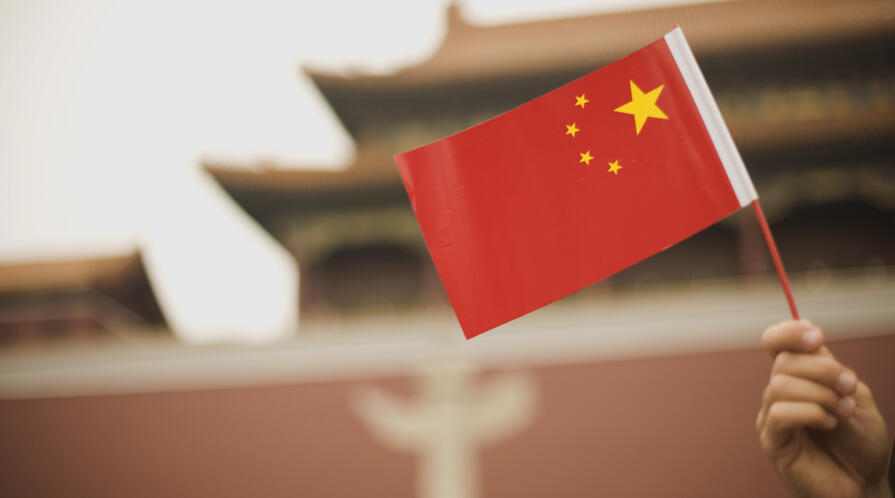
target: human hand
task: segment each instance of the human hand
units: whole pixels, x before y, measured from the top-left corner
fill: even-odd
[[[790,491],[800,497],[893,497],[886,478],[889,444],[886,425],[875,404],[870,390],[854,373],[837,361],[825,346],[823,332],[807,320],[782,322],[767,328],[762,337],[763,346],[773,358],[770,380],[764,392],[762,404],[756,423],[762,449]]]

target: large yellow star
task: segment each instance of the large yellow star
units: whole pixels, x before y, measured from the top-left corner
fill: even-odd
[[[589,101],[586,97],[586,94],[583,94],[579,96],[575,96],[576,100],[575,106],[579,106],[583,109],[585,106]]]
[[[576,133],[581,130],[577,128],[575,121],[571,124],[566,126],[567,129],[565,135],[570,135],[574,138]]]
[[[663,84],[647,93],[643,93],[637,85],[632,81],[630,81],[631,101],[613,110],[617,112],[631,114],[634,116],[636,133],[638,136],[648,118],[668,119],[664,112],[655,104],[664,86]]]
[[[623,168],[621,167],[623,166],[619,165],[618,160],[609,163],[608,162],[609,166],[608,172],[614,173],[617,177],[619,170]]]
[[[589,149],[585,152],[580,154],[581,157],[579,161],[584,163],[589,166],[589,163],[594,157],[591,155]]]

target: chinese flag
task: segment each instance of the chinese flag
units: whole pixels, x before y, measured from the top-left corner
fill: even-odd
[[[700,231],[756,199],[756,192],[702,75],[680,29],[676,28],[663,38],[626,57],[477,126],[422,147],[396,156],[398,167],[425,240],[465,335],[472,337],[597,282]]]

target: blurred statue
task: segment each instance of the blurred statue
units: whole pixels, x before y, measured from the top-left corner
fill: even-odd
[[[416,400],[405,400],[378,389],[368,388],[360,392],[354,401],[356,410],[378,440],[390,448],[418,453],[420,457],[418,477],[418,497],[423,498],[477,498],[479,494],[478,463],[476,453],[479,447],[503,440],[527,426],[532,421],[535,405],[535,390],[532,380],[525,374],[503,374],[479,385],[472,385],[473,367],[458,358],[441,358],[425,364],[420,373],[419,382],[420,397]]]

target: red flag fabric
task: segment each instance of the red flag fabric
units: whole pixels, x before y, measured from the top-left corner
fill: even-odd
[[[417,149],[396,156],[397,165],[428,248],[465,335],[474,336],[599,281],[698,232],[756,199],[755,190],[703,77],[679,27],[665,37],[624,58],[479,125]]]

